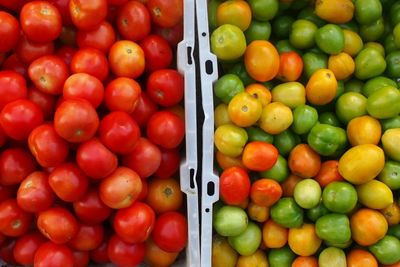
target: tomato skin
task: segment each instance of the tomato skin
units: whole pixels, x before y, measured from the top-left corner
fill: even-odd
[[[285,52],[281,54],[280,55],[280,65],[279,70],[277,76],[278,79],[285,82],[296,81],[300,76],[303,70],[303,61],[300,55],[293,51],[289,51],[291,52]]]
[[[0,153],[0,184],[4,186],[16,184],[20,183],[23,179],[35,170],[37,166],[35,160],[30,153],[25,150],[21,148],[9,148]]]
[[[153,30],[152,31],[156,34],[164,38],[168,42],[171,47],[176,47],[179,42],[183,39],[183,20],[179,21],[175,26],[171,27],[163,27],[156,25],[153,26]]]
[[[324,162],[323,162],[320,169],[317,174],[314,178],[320,185],[322,187],[324,187],[330,183],[336,181],[340,181],[344,180],[338,170],[338,161],[336,160],[329,160]]]
[[[244,56],[244,63],[247,71],[251,77],[257,81],[261,82],[265,82],[271,80],[278,74],[280,65],[280,61],[278,52],[273,44],[268,41],[262,40],[256,40],[249,44],[246,49]]]
[[[220,177],[220,194],[223,201],[229,205],[237,205],[241,203],[248,197],[250,193],[250,189],[251,185],[249,176],[245,169],[238,167],[232,167],[223,171]]]
[[[182,101],[183,96],[184,92],[184,82],[183,77],[178,71],[171,69],[160,69],[162,70],[157,70],[151,73],[147,80],[146,89],[149,96],[153,101],[162,106],[166,107],[170,107],[175,105]]]
[[[103,52],[103,53],[107,53],[112,45],[116,39],[116,34],[114,29],[110,23],[106,21],[101,22],[96,29],[87,31],[82,30],[78,30],[76,38],[77,43],[80,48],[90,47],[95,48]]]
[[[88,101],[92,104],[95,109],[102,103],[104,94],[104,87],[100,80],[93,76],[89,74],[83,73],[76,73],[68,77],[65,82],[63,88],[63,95],[64,99],[78,98],[82,98]]]
[[[13,250],[16,242],[15,239],[7,239],[1,244],[0,249],[0,256],[2,260],[9,264],[17,264],[13,254]]]
[[[5,53],[9,51],[14,48],[18,40],[19,36],[19,24],[17,19],[9,13],[8,13],[4,11],[0,11],[0,23],[2,26],[0,33],[1,38],[0,41],[0,53]]]
[[[46,43],[36,43],[29,40],[27,38],[25,35],[22,35],[19,40],[15,49],[16,54],[19,60],[20,59],[24,64],[29,64],[35,60],[43,56],[51,54],[54,52],[54,45],[52,42]]]
[[[55,107],[56,99],[54,95],[47,94],[41,91],[34,87],[30,87],[28,93],[28,99],[39,106],[46,120],[51,119],[53,116],[54,111]]]
[[[12,198],[14,198],[17,192],[17,189],[19,189],[15,186],[5,186],[0,184],[0,202],[4,202],[2,201]],[[0,239],[1,241],[1,237]]]
[[[89,253],[86,251],[79,251],[75,250],[73,251],[72,251],[74,263],[74,267],[85,267],[89,265],[90,258],[89,257]]]
[[[101,81],[104,81],[107,77],[109,73],[109,69],[107,59],[103,52],[97,49],[88,47],[86,48],[82,48],[75,53],[71,61],[70,68],[72,73],[86,73],[96,77]]]
[[[145,262],[151,265],[151,266],[155,266],[164,267],[172,265],[175,261],[179,254],[180,253],[170,253],[163,250],[158,247],[150,237],[146,242],[146,247]]]
[[[114,235],[110,238],[107,250],[108,255],[111,262],[119,266],[136,266],[143,261],[145,254],[145,247],[144,243],[128,244],[130,243],[124,242],[118,235]]]
[[[112,212],[111,208],[106,205],[101,201],[99,193],[97,187],[92,187],[87,190],[86,194],[77,201],[73,202],[73,206],[74,212],[78,219],[84,223],[89,224],[98,224],[106,220],[110,216]]]
[[[167,0],[147,0],[147,8],[149,9],[152,20],[154,23],[162,27],[172,27],[179,23],[182,19],[183,15],[183,1],[181,0],[165,1]]]
[[[36,171],[27,176],[21,183],[18,189],[16,199],[19,206],[25,211],[35,213],[40,212],[47,209],[51,207],[54,202],[55,198],[54,194],[49,184],[48,179],[48,174],[44,172]]]
[[[147,91],[142,91],[138,99],[136,108],[135,109],[131,114],[132,116],[142,129],[146,126],[148,121],[153,114],[157,112],[158,108],[158,105],[152,101],[146,92]]]
[[[162,148],[160,149],[161,153],[161,161],[160,165],[154,175],[159,178],[168,178],[175,174],[179,168],[180,162],[180,153],[179,149],[166,149]]]
[[[13,250],[13,254],[16,261],[18,263],[22,265],[33,265],[34,257],[35,254],[39,247],[47,241],[45,237],[38,232],[32,232],[20,237],[16,242]]]
[[[61,266],[66,267],[73,267],[74,265],[73,255],[71,251],[67,246],[53,243],[54,242],[46,242],[39,247],[35,254],[34,259],[34,266],[43,267]]]
[[[94,28],[102,22],[106,18],[107,14],[107,0],[102,0],[90,1],[90,2],[83,0],[70,0],[69,3],[69,10],[73,24],[79,29],[86,30],[90,30]]]
[[[140,76],[144,72],[145,68],[145,56],[143,50],[137,43],[127,40],[121,40],[114,43],[110,49],[108,57],[111,71],[115,75],[119,77],[126,77],[134,79]]]
[[[254,141],[247,144],[243,150],[242,159],[243,164],[250,170],[257,171],[265,171],[271,169],[275,164],[278,159],[279,152],[276,147],[271,144],[261,141]]]
[[[102,225],[93,225],[79,224],[78,230],[76,234],[68,243],[68,245],[72,247],[73,249],[81,251],[89,251],[96,248],[97,247],[102,243],[104,234],[104,229]]]
[[[0,71],[0,112],[4,107],[5,105],[16,100],[20,99],[27,98],[28,92],[26,85],[26,81],[22,75],[14,71]]]
[[[15,199],[9,199],[0,203],[0,232],[5,235],[13,237],[20,236],[24,234],[29,230],[32,219],[32,214],[25,211],[19,207]]]
[[[151,27],[151,20],[149,12],[145,5],[138,1],[129,1],[120,7],[117,15],[117,19],[116,24],[119,34],[125,39],[133,41],[140,41],[150,33]],[[131,29],[135,29],[134,31]]]
[[[167,40],[158,35],[154,34],[150,34],[145,37],[140,43],[140,45],[144,52],[145,56],[146,63],[145,65],[145,69],[147,73],[151,73],[157,70],[167,68],[171,65],[173,58],[173,53],[171,48]]]
[[[295,147],[291,151],[289,156],[288,163],[289,167],[293,174],[297,175],[303,178],[307,178],[314,177],[319,171],[321,166],[321,162],[320,155],[313,150],[309,145],[305,144],[300,144]]]
[[[110,261],[110,260],[107,253],[108,245],[108,238],[103,238],[103,242],[96,248],[90,251],[89,252],[90,259],[97,263],[109,263]]]
[[[179,209],[182,205],[183,195],[179,184],[177,180],[173,178],[166,179],[156,178],[152,178],[148,183],[148,190],[146,199],[146,203],[158,214],[160,214],[169,211],[174,211]]]
[[[187,241],[187,222],[185,217],[179,212],[172,211],[170,212],[166,212],[160,215],[157,219],[152,233],[152,237],[156,245],[167,252],[181,252],[186,245]]]
[[[55,51],[55,54],[64,61],[67,65],[68,66],[70,66],[72,59],[74,55],[78,50],[74,47],[69,45],[64,45],[60,47]]]
[[[142,90],[140,84],[134,80],[129,78],[124,77],[120,77],[113,80],[106,86],[104,96],[104,102],[107,108],[111,111],[123,111],[128,113],[132,113],[135,109],[137,105],[139,96],[140,96]]]
[[[16,53],[14,51],[14,53],[10,55],[6,58],[4,60],[2,63],[2,68],[3,70],[7,70],[14,71],[20,74],[26,78],[28,77],[27,72],[27,70],[28,66],[18,58]]]
[[[253,202],[258,205],[261,206],[271,207],[273,205],[280,199],[283,193],[282,187],[281,187],[277,181],[271,179],[265,178],[261,178],[253,183],[251,186],[250,196],[252,201]]]

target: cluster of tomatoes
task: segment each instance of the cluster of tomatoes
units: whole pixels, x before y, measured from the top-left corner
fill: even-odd
[[[183,75],[173,68],[176,45],[183,37],[183,0],[94,0],[4,1],[0,3],[0,260],[12,265],[57,266],[86,266],[90,263],[113,263],[119,266],[135,266],[144,261],[153,266],[170,266],[187,243],[187,222],[182,210],[183,197],[177,177],[181,154],[180,148],[184,137],[184,111],[182,105],[184,89]]]

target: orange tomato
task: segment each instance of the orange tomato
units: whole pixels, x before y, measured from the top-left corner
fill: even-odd
[[[337,81],[334,74],[331,70],[327,69],[319,69],[313,73],[308,82],[306,86],[306,95],[307,99],[311,104],[318,105],[324,105],[330,102],[335,98],[338,85]]]
[[[148,192],[146,202],[153,208],[156,213],[162,213],[168,211],[172,211],[177,210],[181,207],[183,198],[179,183],[176,179],[172,178],[165,179],[157,178],[152,178],[148,183]]]
[[[389,225],[395,225],[400,223],[400,207],[398,203],[396,202],[394,202],[387,207],[379,211],[381,211],[381,212],[385,217]]]
[[[399,263],[395,263],[390,265],[381,265],[381,267],[400,267],[400,262],[397,262]]]
[[[353,146],[364,144],[372,144],[376,145],[380,142],[381,136],[381,127],[380,122],[376,119],[367,115],[354,118],[348,123],[347,128],[347,134],[350,144]]]
[[[357,211],[352,215],[350,220],[350,224],[352,235],[353,240],[360,245],[365,246],[369,246],[375,243],[385,236],[388,229],[388,224],[384,216],[378,211],[372,209],[364,208]]]
[[[265,171],[271,169],[275,164],[278,158],[279,154],[277,148],[273,145],[269,143],[261,141],[255,141],[247,143],[244,149],[242,155],[242,161],[245,166],[250,170],[257,171]]]
[[[329,1],[317,0],[315,6],[315,11],[316,15],[325,20],[332,23],[339,24],[349,22],[353,18],[355,6],[351,0],[339,0]]]
[[[290,228],[288,235],[288,244],[292,251],[301,256],[310,256],[316,253],[320,246],[323,241],[317,236],[314,224],[308,224],[306,223],[301,226],[297,228]]]
[[[251,201],[247,207],[247,212],[249,216],[253,221],[260,222],[265,222],[269,217],[269,208],[267,207],[258,205],[252,202]]]
[[[328,69],[330,69],[338,80],[343,80],[351,76],[353,73],[355,69],[355,63],[353,59],[349,54],[342,52],[340,53],[335,55],[331,55],[328,60]]]
[[[280,185],[277,181],[271,179],[265,178],[263,178],[256,181],[251,185],[250,195],[251,201],[258,205],[269,207],[276,203],[281,197],[282,195],[282,189]]]
[[[287,243],[288,237],[288,229],[276,223],[271,219],[270,219],[264,223],[262,231],[263,241],[264,245],[268,248],[279,248],[283,247]]]
[[[245,89],[246,92],[252,95],[252,96],[260,101],[263,107],[270,103],[272,98],[272,96],[270,90],[268,90],[268,88],[261,84],[257,83],[254,83],[247,85]]]
[[[347,267],[378,267],[378,263],[374,256],[369,252],[365,250],[361,249],[352,249],[347,255],[346,259],[347,261]]]
[[[303,70],[303,61],[300,55],[297,53],[293,51],[288,51],[290,52],[285,52],[281,54],[280,55],[280,65],[277,77],[279,80],[287,82],[296,81],[300,77]]]
[[[246,70],[251,77],[257,81],[261,82],[265,82],[273,79],[277,74],[279,70],[279,66],[280,62],[279,54],[277,50],[273,44],[268,41],[262,40],[255,40],[248,45],[245,52],[244,57],[244,62]]]
[[[329,160],[322,163],[319,171],[315,177],[313,178],[321,185],[319,186],[324,187],[330,183],[336,181],[340,181],[345,179],[340,175],[340,174],[338,170],[338,163],[340,163],[336,160]]]
[[[297,175],[303,178],[307,178],[314,177],[319,171],[321,166],[321,162],[320,155],[313,150],[309,145],[305,144],[297,144],[292,150],[289,155],[288,164],[289,168],[293,174]]]
[[[316,257],[314,256],[299,256],[293,261],[291,266],[294,267],[318,267],[318,261]]]
[[[219,151],[217,151],[216,154],[216,159],[218,164],[223,170],[227,169],[231,167],[239,167],[244,169],[246,168],[242,162],[242,160],[240,156],[236,157],[231,157],[226,155]]]
[[[241,127],[247,127],[251,126],[257,122],[261,115],[262,111],[262,105],[260,101],[252,95],[246,92],[241,92],[232,98],[228,105],[228,111],[229,117],[234,124]]]
[[[176,259],[179,254],[180,253],[175,253],[167,252],[158,247],[150,237],[146,242],[145,245],[145,262],[151,266],[156,267],[166,267],[171,265]]]
[[[216,16],[218,26],[225,24],[230,24],[234,25],[238,27],[244,32],[249,26],[251,22],[252,16],[250,5],[246,1],[242,0],[229,0],[223,2],[217,7]]]
[[[247,209],[247,208],[250,202],[249,199],[250,198],[246,198],[245,200],[238,204],[232,206],[236,206],[239,207],[243,209]]]
[[[281,184],[283,191],[283,196],[288,197],[292,197],[294,193],[294,189],[297,183],[302,180],[302,178],[296,175],[292,174],[290,174]]]

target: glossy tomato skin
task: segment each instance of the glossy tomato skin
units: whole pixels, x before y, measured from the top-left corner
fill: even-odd
[[[121,40],[114,43],[110,49],[108,57],[109,59],[110,68],[113,74],[119,77],[126,77],[134,79],[140,76],[144,72],[145,68],[145,58],[144,53],[141,47],[137,43],[127,40]]]
[[[117,156],[101,143],[99,139],[94,138],[81,144],[78,148],[76,155],[76,159],[77,163],[82,170],[90,177],[94,179],[102,179],[110,174],[117,168],[118,162]]]
[[[145,5],[138,1],[129,1],[120,7],[117,15],[116,22],[117,28],[120,35],[125,39],[137,42],[141,40],[149,34],[151,29],[151,20],[149,12]]]
[[[117,235],[113,235],[109,240],[108,249],[107,248],[109,258],[111,262],[117,265],[122,266],[136,266],[143,261],[145,254],[145,244],[143,243],[130,244],[125,242],[119,237]]]
[[[173,178],[164,179],[158,178],[152,178],[148,183],[148,190],[146,198],[146,201],[150,206],[157,214],[161,214],[168,211],[174,211],[178,210],[182,206],[183,196],[180,186],[177,180]]]
[[[153,229],[155,221],[155,214],[152,208],[148,205],[144,203],[140,202],[134,202],[131,206],[124,209],[121,209],[116,212],[113,222],[113,227],[117,235],[124,241],[128,243],[141,243],[146,241],[150,235]]]
[[[124,77],[120,77],[113,80],[106,86],[104,100],[106,107],[111,111],[123,111],[128,113],[132,113],[135,109],[137,105],[139,97],[141,93],[141,87],[139,83],[132,79]]]
[[[180,162],[180,153],[179,149],[168,149],[162,148],[160,149],[161,153],[161,162],[159,167],[155,173],[155,176],[159,178],[168,178],[175,174],[179,168]]]
[[[14,48],[18,40],[19,36],[19,24],[17,19],[9,13],[4,11],[0,11],[0,23],[2,26],[0,30],[0,52],[3,53],[9,52],[12,48]]]
[[[0,184],[7,186],[8,185],[12,185],[20,183],[23,179],[35,170],[37,166],[35,160],[30,153],[25,150],[21,148],[8,148],[1,153],[0,158]]]
[[[45,210],[49,208],[54,204],[55,196],[49,184],[48,179],[48,173],[40,171],[35,171],[26,177],[21,183],[18,189],[16,199],[19,206],[25,211],[33,213],[37,213]]]
[[[89,265],[90,258],[89,257],[89,253],[86,251],[81,251],[75,250],[73,251],[72,251],[74,263],[74,267],[85,267]]]
[[[112,45],[116,39],[116,34],[114,29],[112,25],[106,21],[101,22],[96,29],[87,31],[82,30],[78,30],[76,38],[77,43],[80,48],[90,47],[95,48],[103,52],[103,53],[107,53]]]
[[[6,236],[15,237],[20,236],[24,234],[29,230],[32,219],[32,214],[25,211],[19,207],[15,199],[9,199],[0,203],[0,232]]]
[[[139,97],[137,105],[135,109],[132,114],[132,116],[142,129],[143,128],[145,127],[149,119],[153,114],[157,112],[158,108],[158,105],[149,98],[148,94],[144,91],[142,91]]]
[[[35,231],[22,236],[18,239],[17,240],[14,247],[13,252],[14,257],[17,263],[23,265],[33,265],[34,257],[35,254],[39,247],[47,241],[45,237],[41,234],[40,233]]]
[[[34,156],[39,164],[43,167],[54,167],[59,165],[65,161],[69,153],[69,147],[68,143],[57,134],[52,124],[42,124],[34,129],[30,134],[28,140],[28,144],[31,152]]]
[[[54,207],[39,213],[37,220],[37,226],[41,233],[53,242],[57,244],[64,244],[71,240],[75,236],[78,231],[78,223],[74,216],[67,209],[60,207]]]
[[[98,25],[106,18],[107,12],[107,0],[84,1],[86,0],[70,0],[69,3],[69,9],[72,21],[75,26],[79,29],[85,30],[89,30],[94,29]]]
[[[26,81],[22,75],[14,71],[0,71],[0,112],[5,105],[16,100],[20,99],[27,98],[28,91],[26,85]]]
[[[92,187],[87,190],[86,194],[77,201],[73,202],[73,206],[74,212],[79,220],[85,223],[90,224],[98,224],[106,220],[110,216],[112,212],[111,208],[106,205],[101,201],[97,187]]]
[[[70,45],[64,45],[60,47],[55,51],[55,54],[64,61],[67,65],[68,66],[70,66],[72,59],[74,55],[78,50],[74,47]]]
[[[148,73],[151,73],[157,70],[167,68],[171,65],[173,57],[173,53],[171,48],[167,40],[158,35],[154,34],[150,34],[145,37],[140,43],[140,45],[144,52],[145,56],[146,64],[145,68]]]
[[[115,153],[124,154],[131,153],[140,137],[140,128],[136,122],[128,113],[120,111],[115,111],[108,114],[104,117],[100,123],[99,130],[99,134],[101,142],[111,150]]]
[[[179,21],[175,26],[171,27],[163,27],[156,25],[154,25],[153,30],[154,33],[164,38],[168,42],[171,47],[176,47],[179,42],[183,39],[183,21]]]
[[[187,222],[185,217],[179,212],[172,211],[170,212],[166,212],[160,215],[157,219],[152,233],[152,237],[154,241],[154,243],[162,249],[168,252],[180,252],[186,246],[187,240]]]
[[[15,49],[16,54],[17,56],[23,63],[28,64],[41,57],[47,55],[52,54],[54,50],[54,45],[52,42],[46,43],[36,43],[27,39],[26,35],[22,35],[19,40]]]
[[[35,254],[34,259],[34,266],[43,267],[63,266],[64,267],[73,267],[74,265],[73,255],[71,251],[66,245],[56,244],[52,242],[46,242],[39,247]]]
[[[28,99],[39,106],[42,111],[43,115],[46,120],[52,118],[53,116],[54,111],[55,107],[56,99],[54,95],[47,94],[39,90],[35,87],[30,87],[28,93]]]
[[[231,205],[238,205],[246,200],[250,193],[250,189],[251,185],[250,178],[246,170],[242,168],[238,167],[230,167],[232,168],[225,169],[222,173],[220,177],[220,192],[221,198],[226,204]]]
[[[22,30],[27,37],[31,40],[38,43],[46,43],[50,42],[54,40],[60,35],[61,31],[62,23],[62,19],[60,13],[56,7],[50,3],[46,1],[34,1],[28,3],[24,5],[20,13],[20,21]]]
[[[28,66],[17,57],[16,53],[14,53],[5,58],[2,64],[2,66],[3,70],[7,70],[14,71],[20,74],[25,78],[28,78],[27,70]]]
[[[162,27],[172,27],[179,23],[182,19],[183,15],[183,0],[148,0],[147,7],[150,11],[151,16],[154,23]]]
[[[81,251],[89,251],[96,248],[97,247],[102,243],[104,234],[104,229],[102,225],[92,225],[80,224],[77,233],[68,243],[73,249]]]
[[[101,81],[103,81],[107,78],[109,71],[107,59],[103,52],[97,49],[88,47],[86,48],[82,48],[75,53],[72,59],[70,67],[72,73],[86,73],[94,76]]]
[[[76,73],[68,77],[65,82],[63,88],[63,95],[64,99],[78,98],[82,98],[88,101],[92,104],[95,109],[102,103],[104,94],[104,87],[101,81],[96,77],[89,74],[83,73]]]
[[[158,104],[165,107],[169,107],[173,106],[177,104],[182,101],[184,90],[184,82],[183,77],[178,71],[171,69],[160,69],[162,70],[157,70],[151,73],[147,81],[146,88],[147,92],[152,100]]]
[[[97,130],[99,123],[99,119],[96,111],[92,105],[87,101],[83,99],[68,99],[63,101],[58,107],[55,112],[54,117],[54,127],[56,131],[61,137],[70,142],[77,143],[86,141],[92,138],[95,134]]]

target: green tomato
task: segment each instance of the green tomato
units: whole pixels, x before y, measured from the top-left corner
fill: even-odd
[[[251,141],[261,141],[273,144],[274,136],[267,133],[258,127],[253,126],[251,127],[246,128],[246,131],[248,135],[248,140]]]
[[[268,255],[268,257],[269,267],[291,267],[292,263],[296,257],[296,255],[287,245],[281,248],[270,249]]]
[[[295,52],[301,55],[301,51],[298,49],[292,46],[289,40],[285,39],[284,40],[280,40],[276,42],[276,48],[280,54],[286,52],[294,51]]]
[[[327,24],[318,29],[318,30],[315,35],[315,41],[318,47],[323,51],[328,54],[337,54],[339,53],[343,50],[344,46],[344,35],[342,29],[338,26],[334,24]]]
[[[387,234],[395,237],[399,239],[400,239],[400,224],[395,224],[397,225],[390,225],[388,230]]]
[[[397,50],[397,47],[394,40],[394,36],[391,32],[390,34],[388,34],[384,40],[384,44],[385,52],[388,54],[392,52]]]
[[[314,207],[318,205],[320,201],[321,195],[321,188],[318,182],[313,179],[304,179],[297,183],[294,189],[294,198],[297,204],[301,207],[305,209],[309,209]]]
[[[289,40],[292,45],[296,48],[301,49],[305,49],[310,48],[314,45],[315,41],[315,35],[318,29],[316,25],[312,22],[307,20],[301,19],[295,21],[292,25],[291,30],[289,36]]]
[[[232,124],[226,124],[219,126],[216,130],[214,134],[214,141],[215,145],[220,152],[228,156],[235,157],[239,156],[242,152],[246,143],[247,143],[248,137],[247,133],[244,129]]]
[[[373,245],[369,247],[369,249],[374,256],[375,256],[379,263],[383,264],[387,264],[387,265],[396,263],[396,262],[400,261],[400,240],[393,236],[387,235]]]
[[[242,61],[234,64],[229,67],[226,72],[228,74],[233,74],[237,76],[243,84],[245,86],[255,82],[256,81],[252,78],[250,76],[246,70],[244,63]],[[236,89],[240,89],[237,93],[242,92],[240,87]],[[221,79],[223,77],[222,75]],[[229,100],[230,101],[231,97]]]
[[[367,108],[366,110],[367,102],[367,98],[359,93],[352,92],[348,92],[339,97],[336,103],[336,113],[339,119],[342,123],[347,124],[351,120],[356,117],[358,117],[367,114]]]
[[[360,35],[364,41],[375,41],[379,39],[383,36],[385,30],[384,21],[382,17],[379,18],[379,19],[375,21],[370,24],[362,25],[360,27]]]
[[[255,223],[251,222],[249,222],[246,229],[241,233],[239,235],[231,236],[228,237],[228,241],[229,243],[240,255],[245,256],[249,256],[256,252],[256,251],[259,247],[261,243],[262,237],[262,233],[259,227]]]
[[[323,69],[328,67],[328,56],[322,53],[308,52],[303,55],[302,59],[303,59],[304,68],[303,73],[305,74],[306,78],[310,78],[313,73],[319,69]]]
[[[398,50],[390,53],[386,56],[386,60],[387,66],[386,73],[387,73],[389,77],[396,78],[394,79],[400,78],[400,50]]]
[[[237,94],[243,92],[244,92],[244,85],[240,78],[237,75],[233,74],[225,74],[216,81],[214,85],[214,92],[217,97],[223,101],[223,103],[228,104],[233,97]]]
[[[260,21],[268,21],[274,18],[278,11],[279,5],[279,1],[277,0],[247,0],[250,5],[252,13],[253,18]]]
[[[373,93],[378,90],[384,87],[388,86],[397,87],[396,82],[391,79],[384,76],[377,76],[379,77],[375,77],[367,81],[364,85],[362,89],[362,94],[367,97],[368,97]]]
[[[325,215],[330,213],[330,212],[323,204],[321,200],[318,205],[312,208],[311,208],[306,211],[306,217],[313,222],[315,222],[321,217]]]
[[[287,156],[290,152],[296,145],[300,143],[300,139],[298,135],[294,134],[290,129],[287,130],[282,132],[274,136],[274,145],[282,156]]]
[[[339,248],[333,247],[328,247],[323,250],[319,255],[318,260],[318,266],[321,267],[345,267],[347,266],[346,261],[346,256],[343,250]]]
[[[394,87],[390,86],[386,86],[376,91],[368,97],[367,104],[367,112],[372,116],[378,119],[386,119],[397,116],[400,112],[400,93],[398,89]]]
[[[270,22],[266,21],[258,21],[253,19],[250,25],[246,30],[244,33],[245,35],[247,44],[250,44],[252,41],[257,40],[267,40],[270,38],[271,32],[271,26]]]
[[[289,228],[298,227],[303,224],[304,213],[302,208],[297,204],[293,198],[289,197],[284,197],[279,200],[271,207],[270,214],[271,218],[277,223],[285,227]]]
[[[394,26],[400,22],[400,2],[397,1],[393,3],[393,4],[390,8],[389,13],[390,11],[390,21],[392,26]],[[394,1],[389,1],[392,2]]]
[[[304,86],[301,83],[297,82],[286,82],[278,85],[274,87],[271,91],[272,97],[272,101],[275,102],[280,102],[293,109],[300,105],[304,105],[306,102],[306,94]]]
[[[395,190],[400,189],[400,162],[392,161],[388,160],[390,161],[386,161],[386,162],[383,169],[380,173],[378,177],[378,179],[388,186],[391,190]]]
[[[240,234],[244,232],[248,225],[248,217],[245,211],[239,207],[231,206],[224,206],[213,212],[214,213],[213,226],[217,233],[222,236],[235,236]]]
[[[283,15],[284,16],[279,16],[274,19],[272,23],[272,29],[274,34],[280,38],[288,38],[289,36],[290,30],[293,23],[295,21],[291,16]]]
[[[291,127],[294,133],[299,134],[307,134],[311,129],[318,121],[318,113],[316,109],[308,105],[299,105],[294,109],[293,114],[293,123]]]
[[[382,127],[382,131],[387,131],[385,130],[396,128],[400,128],[400,117],[399,115],[388,119],[384,119],[380,120],[381,125]]]
[[[375,42],[371,42],[373,41],[369,42],[368,42],[364,44],[363,48],[373,48],[377,50],[382,56],[385,56],[385,51],[383,45],[379,43]]]
[[[325,207],[331,211],[337,213],[347,213],[353,210],[356,206],[358,198],[356,189],[348,182],[334,181],[336,182],[329,183],[324,189],[322,195],[322,201]]]
[[[326,124],[316,124],[311,130],[308,135],[307,140],[308,144],[319,154],[325,156],[337,156],[341,155],[344,151],[347,145],[347,137],[346,132],[344,129]]]
[[[355,0],[355,18],[359,24],[371,24],[382,16],[382,6],[379,0]]]
[[[344,84],[344,92],[351,92],[362,93],[362,89],[364,85],[365,84],[361,81],[357,79],[353,79],[346,81]]]
[[[341,124],[335,113],[331,112],[324,112],[319,115],[319,119],[318,119],[321,124],[327,124],[332,126],[339,127],[341,126]]]
[[[394,42],[397,48],[400,48],[400,23],[396,23],[398,24],[394,27],[393,32],[393,34]]]
[[[261,176],[275,180],[280,183],[282,182],[289,176],[290,172],[288,166],[287,161],[283,156],[279,155],[278,154],[278,158],[276,162],[272,168],[266,171],[260,173]]]
[[[323,216],[318,219],[315,224],[317,236],[323,240],[327,241],[330,243],[336,243],[340,244],[348,242],[351,238],[351,232],[349,219],[346,215],[342,214],[331,213]]]
[[[353,241],[351,238],[350,240],[344,243],[330,243],[326,241],[324,243],[329,247],[333,247],[343,249],[347,248],[352,245]]]
[[[222,0],[212,0],[208,1],[208,7],[207,5],[208,11],[208,20],[210,29],[213,30],[218,27],[217,20],[217,9],[220,4],[221,4]]]
[[[355,63],[355,75],[358,79],[363,80],[369,79],[381,75],[385,71],[386,67],[386,62],[384,58],[376,49],[372,48],[365,48],[356,56]]]
[[[336,82],[338,83],[338,84],[335,97],[334,99],[336,100],[337,99],[342,95],[343,95],[344,91],[345,91],[344,82],[343,80],[340,80]],[[329,104],[333,103],[331,102],[332,103],[327,103]]]
[[[234,25],[228,24],[223,24],[214,30],[211,35],[211,51],[216,55],[218,59],[225,61],[231,61],[236,60],[241,57],[244,53],[247,47],[246,43],[246,39],[244,34],[240,28]]]
[[[321,27],[326,24],[326,22],[315,14],[314,9],[314,8],[310,7],[303,8],[300,12],[297,17],[297,19],[303,19],[308,20],[314,23],[317,27]]]
[[[381,138],[382,146],[386,155],[393,159],[393,160],[400,161],[400,128],[396,128],[392,129],[389,129],[385,131]]]

